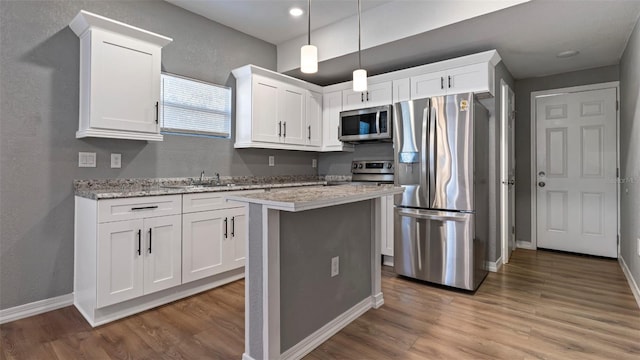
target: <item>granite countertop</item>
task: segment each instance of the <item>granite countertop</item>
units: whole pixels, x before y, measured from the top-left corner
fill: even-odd
[[[219,186],[212,178],[205,178],[202,185],[197,185],[200,179],[190,178],[160,178],[138,179],[114,179],[74,180],[75,195],[81,197],[95,200],[134,197],[170,195],[195,193],[265,189],[317,186],[327,184],[325,177],[311,176],[270,176],[268,177],[221,177]]]
[[[403,192],[403,188],[390,185],[339,185],[337,186],[319,186],[306,188],[273,190],[268,192],[261,193],[229,196],[227,199],[233,201],[246,202],[256,204],[261,204],[273,209],[289,211],[300,211],[349,203],[359,201],[374,199],[382,196],[399,194]]]

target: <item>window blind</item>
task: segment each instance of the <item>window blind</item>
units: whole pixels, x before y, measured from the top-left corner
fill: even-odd
[[[162,73],[161,78],[161,107],[162,131],[168,133],[197,134],[230,137],[231,119],[231,89],[226,87],[186,78],[170,74]]]

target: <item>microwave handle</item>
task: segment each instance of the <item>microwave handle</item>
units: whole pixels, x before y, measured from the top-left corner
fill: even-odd
[[[377,111],[376,114],[376,128],[377,134],[380,134],[380,111]]]

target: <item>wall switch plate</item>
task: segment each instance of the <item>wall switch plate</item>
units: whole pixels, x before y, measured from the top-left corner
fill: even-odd
[[[113,153],[111,155],[111,168],[121,168],[121,154]]]
[[[317,168],[317,159],[312,159],[312,168]]]
[[[339,273],[339,258],[338,256],[331,258],[331,277],[334,277],[338,275]]]
[[[79,155],[78,160],[78,167],[96,167],[96,153],[94,152],[79,152],[78,155]]]
[[[275,165],[275,156],[272,155],[268,157],[268,163],[270,167],[276,166]]]

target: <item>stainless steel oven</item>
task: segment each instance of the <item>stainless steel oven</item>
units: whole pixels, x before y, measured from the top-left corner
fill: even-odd
[[[340,125],[339,140],[346,142],[356,142],[376,140],[379,141],[392,141],[392,118],[391,105],[382,106],[348,111],[344,111],[340,113]]]

